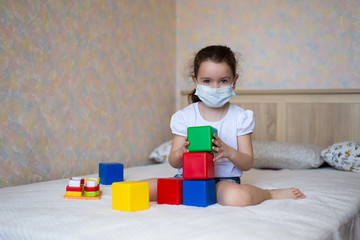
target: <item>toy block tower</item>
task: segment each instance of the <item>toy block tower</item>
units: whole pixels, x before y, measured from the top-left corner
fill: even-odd
[[[100,179],[88,178],[87,177],[86,182],[84,188],[84,196],[89,197],[93,197],[98,196],[100,195],[99,180]]]
[[[83,193],[84,180],[83,178],[79,178],[73,177],[69,179],[69,183],[66,188],[66,192],[65,196],[72,197],[81,197]]]
[[[183,154],[183,205],[205,207],[216,203],[216,196],[214,174],[214,163],[213,161],[214,157],[212,147],[215,145],[212,143],[213,135],[218,133],[217,129],[210,126],[203,126],[199,127],[189,127],[187,130],[189,144],[188,147],[189,152]]]

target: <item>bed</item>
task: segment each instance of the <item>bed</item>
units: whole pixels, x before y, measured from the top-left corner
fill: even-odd
[[[68,179],[57,180],[0,189],[0,239],[360,239],[360,176],[356,165],[341,165],[344,161],[335,162],[326,155],[333,151],[334,143],[344,144],[359,142],[360,90],[307,90],[295,91],[238,91],[232,102],[254,110],[257,122],[253,137],[255,144],[254,151],[258,160],[256,167],[246,172],[242,178],[242,182],[266,188],[298,187],[308,198],[299,200],[269,200],[255,206],[243,207],[227,207],[216,204],[204,208],[179,205],[168,205],[151,202],[148,210],[133,212],[120,212],[112,209],[111,186],[101,185],[102,195],[101,200],[79,200],[63,198]],[[160,163],[144,166],[125,168],[125,181],[138,180],[155,177],[172,177],[176,172],[166,161],[166,157],[161,156]],[[306,155],[309,151],[317,154],[320,148],[324,158],[319,158],[318,154]],[[282,156],[284,147],[288,150],[286,157]],[[183,104],[186,104],[185,92],[183,92]],[[280,165],[272,165],[268,162],[276,162]],[[86,177],[97,177],[96,173]],[[356,157],[349,160],[358,161]],[[276,147],[278,151],[272,152]],[[167,147],[168,143],[161,147]]]

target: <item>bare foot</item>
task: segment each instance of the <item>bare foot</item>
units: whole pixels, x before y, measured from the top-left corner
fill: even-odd
[[[271,198],[272,199],[303,199],[307,197],[298,189],[296,188],[284,188],[282,189],[277,189],[267,190],[270,192]]]

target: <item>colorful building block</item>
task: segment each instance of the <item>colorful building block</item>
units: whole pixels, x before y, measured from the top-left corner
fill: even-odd
[[[89,181],[95,181],[97,186],[98,185],[100,184],[100,177],[96,178],[86,178],[86,182]]]
[[[72,187],[68,185],[66,188],[66,191],[75,192],[82,192],[83,188],[84,187],[79,186],[81,187]]]
[[[192,179],[210,179],[214,178],[214,154],[209,152],[188,152],[183,154],[183,178],[187,180]]]
[[[97,178],[98,179],[91,178],[87,178],[85,183],[83,195],[86,197],[92,197],[99,196],[100,194],[99,179]]]
[[[64,198],[73,199],[83,199],[90,200],[94,199],[98,200],[101,198],[101,194],[99,182],[99,178],[88,178],[87,177],[86,182],[84,178],[74,178],[74,177],[69,179],[69,184],[66,188],[66,193],[64,197]]]
[[[187,130],[187,138],[190,144],[188,146],[188,150],[191,152],[214,152],[212,148],[214,145],[212,142],[214,132],[216,134],[219,134],[218,133],[217,129],[210,126],[200,126],[198,127],[188,127]]]
[[[91,178],[87,178],[86,181],[85,186],[88,187],[98,187],[99,185],[99,180],[97,179]]]
[[[82,191],[66,191],[66,192],[65,196],[72,197],[81,197],[83,193]]]
[[[84,187],[84,191],[91,192],[95,192],[100,190],[99,185],[93,187],[85,186]]]
[[[167,204],[178,205],[182,204],[183,198],[183,179],[181,178],[159,178],[157,181],[157,203],[160,204]]]
[[[149,208],[149,182],[132,181],[127,182],[114,182],[112,185],[112,207],[114,210],[127,211],[136,211],[145,210]]]
[[[78,177],[73,177],[69,179],[69,181],[68,186],[71,187],[79,187],[84,185],[84,178]]]
[[[216,203],[216,196],[215,181],[216,180],[213,179],[209,180],[184,180],[183,183],[183,205],[202,207],[206,207],[208,206]]]
[[[72,197],[81,197],[83,193],[83,188],[84,180],[83,178],[79,178],[73,177],[69,179],[68,184],[66,187],[66,192],[65,196]]]
[[[92,197],[99,196],[100,192],[98,191],[89,191],[89,192],[84,190],[83,195],[86,197]]]
[[[100,183],[104,185],[110,185],[115,182],[120,182],[124,181],[124,169],[123,164],[119,163],[99,163],[99,173]]]

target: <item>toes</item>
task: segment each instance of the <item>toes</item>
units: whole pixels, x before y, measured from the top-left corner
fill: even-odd
[[[295,188],[294,189],[293,187],[292,192],[294,195],[296,199],[302,199],[307,197],[299,190],[300,189]]]

